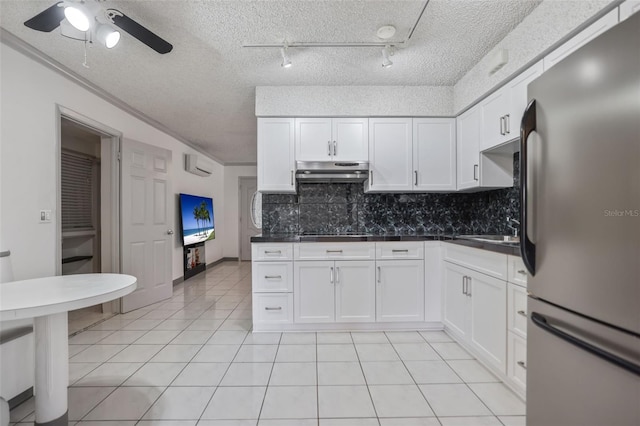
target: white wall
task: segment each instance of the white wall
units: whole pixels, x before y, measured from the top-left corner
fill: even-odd
[[[256,91],[256,116],[453,116],[453,88],[446,86],[291,86],[257,86]]]
[[[59,130],[57,126],[56,105],[63,106],[119,131],[127,138],[172,150],[172,167],[173,191],[212,196],[217,213],[224,211],[224,167],[216,162],[213,176],[206,178],[191,175],[184,171],[183,154],[196,152],[181,142],[134,117],[68,79],[2,43],[0,47],[0,85],[2,89],[0,104],[1,111],[0,126],[0,247],[10,249],[15,278],[22,279],[52,275],[56,273],[56,224],[59,216],[56,211],[57,182],[56,177],[56,146]],[[216,227],[221,229],[215,240],[207,243],[205,260],[209,263],[223,257],[224,214],[216,216]],[[182,248],[175,239],[173,257],[173,279],[182,276]],[[47,224],[38,224],[40,209],[52,209],[54,222]],[[176,215],[176,231],[179,223]]]
[[[545,0],[455,84],[453,92],[453,111],[457,114],[507,79],[514,73],[565,37],[579,26],[613,2],[613,0]],[[507,49],[509,53],[509,62],[500,70],[493,75],[489,75],[491,59],[498,49]]]
[[[224,248],[223,253],[224,257],[239,257],[239,177],[253,177],[257,176],[257,166],[225,166],[224,179],[225,219]]]

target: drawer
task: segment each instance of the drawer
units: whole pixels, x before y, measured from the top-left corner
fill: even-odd
[[[527,359],[526,340],[509,331],[508,336],[508,366],[507,373],[510,380],[513,384],[519,387],[524,391],[526,387],[526,365]]]
[[[521,258],[517,256],[508,256],[508,281],[517,284],[527,287],[527,278],[528,274],[524,264]]]
[[[252,243],[252,261],[265,261],[292,260],[293,256],[293,244],[289,243]]]
[[[507,301],[508,329],[521,337],[526,338],[527,328],[527,294],[526,289],[508,282],[507,295]]]
[[[287,324],[293,322],[293,293],[259,293],[253,295],[253,322],[264,324]]]
[[[293,266],[292,262],[254,262],[252,269],[252,287],[253,292],[293,292]]]
[[[376,259],[380,260],[387,259],[405,259],[424,260],[424,242],[381,242],[376,244]]]
[[[375,259],[375,243],[371,242],[355,242],[353,243],[299,243],[294,245],[294,260],[364,260]]]
[[[494,277],[502,280],[507,281],[507,255],[480,249],[463,246],[450,243],[444,244],[444,258],[445,260]]]

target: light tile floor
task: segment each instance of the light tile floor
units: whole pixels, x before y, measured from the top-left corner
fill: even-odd
[[[173,298],[160,303],[106,320],[70,338],[69,420],[77,426],[231,426],[340,426],[525,425],[525,404],[442,331],[387,332],[251,333],[251,263],[225,262],[175,287]],[[11,421],[21,426],[34,422],[34,400],[30,399],[11,411]]]

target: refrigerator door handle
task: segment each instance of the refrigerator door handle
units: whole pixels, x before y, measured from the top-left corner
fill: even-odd
[[[530,102],[525,110],[521,123],[520,136],[521,149],[520,150],[520,168],[521,202],[521,212],[520,216],[521,230],[520,249],[523,262],[533,277],[536,271],[536,249],[535,245],[530,239],[528,233],[529,220],[528,219],[528,189],[527,191],[528,184],[527,180],[528,172],[528,138],[532,132],[536,131],[536,101],[535,99]]]
[[[549,324],[546,317],[536,312],[532,312],[531,317],[534,324],[546,331],[577,347],[621,368],[622,368],[636,375],[640,376],[640,366],[602,349],[576,337],[561,330]]]

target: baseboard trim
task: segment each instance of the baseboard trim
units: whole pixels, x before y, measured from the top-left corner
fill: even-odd
[[[33,391],[33,387],[28,388],[28,389],[7,401],[9,405],[10,410],[14,409],[16,407],[24,402],[30,398],[34,395]]]
[[[173,286],[175,286],[183,282],[184,282],[184,275],[173,280]]]
[[[207,269],[210,268],[211,268],[223,262],[228,261],[238,261],[238,257],[223,257],[207,265]]]

